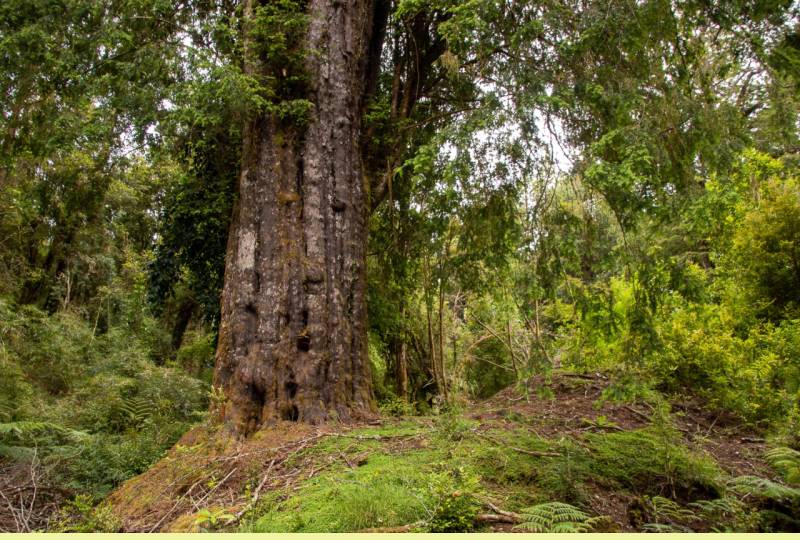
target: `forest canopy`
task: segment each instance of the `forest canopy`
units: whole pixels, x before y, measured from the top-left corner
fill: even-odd
[[[560,403],[563,381],[596,381],[596,407],[631,407],[649,420],[643,435],[601,415],[588,422],[589,435],[551,434],[554,446],[528,447],[514,435],[505,445],[542,460],[587,449],[583,487],[561,485],[564,474],[542,466],[536,495],[519,496],[504,522],[544,531],[557,529],[559,515],[579,530],[601,530],[584,488],[596,484],[631,496],[644,524],[695,530],[800,530],[800,152],[800,4],[791,0],[125,0],[4,0],[0,5],[0,495],[0,531],[134,530],[103,501],[128,480],[152,469],[187,432],[220,430],[240,442],[283,422],[331,426],[432,418],[446,447],[478,435],[463,426],[478,404],[512,392],[509,403]],[[473,530],[482,498],[451,500],[449,492],[483,493],[479,485],[497,476],[477,469],[424,481],[430,516],[411,504],[344,527],[321,521],[320,530],[356,530],[413,524],[427,531]],[[713,419],[702,426],[708,438],[723,424],[742,442],[757,440],[775,466],[735,475],[730,493],[686,451],[685,403],[696,403]],[[200,529],[280,530],[287,524],[272,510],[258,513],[258,481],[246,491],[253,503],[239,515],[198,503]],[[606,484],[589,475],[626,467],[613,460],[640,435],[666,458],[657,480],[617,476]],[[703,496],[726,505],[685,512]],[[403,457],[410,478],[428,465]],[[159,531],[177,515],[141,527]],[[316,530],[313,519],[291,530]]]

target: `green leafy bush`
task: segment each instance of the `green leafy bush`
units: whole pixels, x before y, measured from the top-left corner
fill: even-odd
[[[91,495],[78,495],[59,509],[57,522],[53,528],[55,532],[72,533],[113,533],[120,531],[120,523],[110,507],[102,504],[96,506]]]
[[[433,506],[430,511],[431,515],[428,525],[429,532],[468,532],[474,528],[475,518],[479,510],[480,506],[477,496],[480,490],[480,480],[475,474],[463,467],[448,469],[428,475],[428,496],[433,498]]]

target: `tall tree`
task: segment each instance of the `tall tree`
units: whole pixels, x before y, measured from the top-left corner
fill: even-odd
[[[226,399],[219,409],[220,416],[240,434],[250,433],[265,421],[284,420],[318,423],[333,418],[345,420],[368,416],[374,409],[367,352],[365,269],[367,198],[361,159],[361,121],[367,92],[376,73],[382,36],[381,4],[368,1],[311,0],[305,7],[291,0],[262,3],[252,0],[244,3],[244,36],[245,72],[263,84],[268,103],[245,127],[237,200],[228,242],[214,385],[223,390]]]

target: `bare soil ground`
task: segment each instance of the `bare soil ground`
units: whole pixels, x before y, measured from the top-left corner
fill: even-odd
[[[24,463],[0,462],[0,533],[11,532],[29,532],[46,529],[63,502],[68,499],[70,494],[64,489],[46,485],[43,479],[43,472],[41,463],[35,458],[32,462]]]

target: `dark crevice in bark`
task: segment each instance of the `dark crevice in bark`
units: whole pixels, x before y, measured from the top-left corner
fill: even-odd
[[[295,405],[289,405],[282,410],[281,419],[285,421],[290,421],[295,422],[299,420],[300,418],[298,407]]]
[[[285,386],[287,393],[289,399],[294,399],[295,396],[297,392],[298,386],[295,382],[291,381],[288,381]]]

